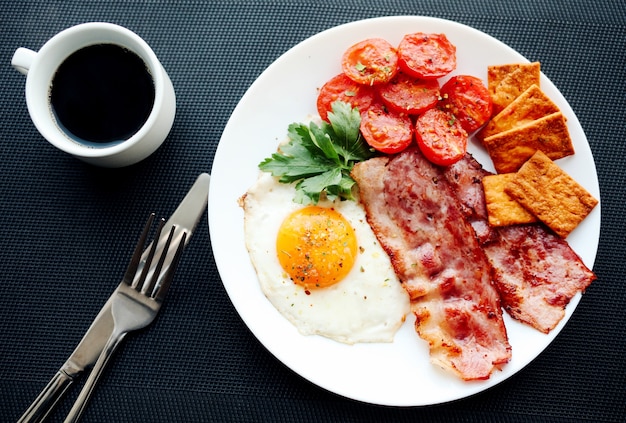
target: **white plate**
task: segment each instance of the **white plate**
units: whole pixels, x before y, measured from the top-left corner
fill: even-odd
[[[208,209],[212,247],[219,272],[228,295],[244,322],[264,346],[289,368],[316,385],[348,398],[369,403],[394,406],[415,406],[436,404],[466,397],[485,390],[512,376],[540,354],[562,329],[579,302],[580,294],[573,298],[562,321],[548,336],[505,317],[513,353],[512,359],[501,372],[496,371],[488,381],[464,382],[442,371],[430,363],[427,345],[414,333],[412,317],[398,331],[394,343],[345,345],[317,336],[303,336],[264,298],[244,244],[242,210],[236,201],[257,179],[259,162],[276,150],[278,143],[286,138],[288,124],[303,121],[310,115],[316,115],[317,90],[324,82],[340,72],[340,58],[346,48],[365,38],[382,37],[396,46],[405,34],[415,32],[444,33],[457,48],[458,67],[453,74],[468,74],[480,77],[486,82],[488,65],[529,61],[508,46],[477,30],[454,22],[426,17],[385,17],[354,22],[333,28],[311,37],[286,52],[264,71],[241,99],[225,128],[214,159]],[[559,164],[596,197],[600,198],[595,166],[588,142],[576,116],[557,88],[542,74],[542,89],[564,111],[576,151],[574,156],[559,160]],[[593,267],[599,238],[600,206],[569,236],[568,241],[589,267]],[[484,151],[472,143],[468,148],[484,166],[492,170],[491,162]]]

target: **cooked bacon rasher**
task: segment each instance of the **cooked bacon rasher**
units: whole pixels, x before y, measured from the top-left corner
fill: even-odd
[[[484,193],[482,186],[482,178],[490,173],[468,154],[460,161],[446,169],[444,173],[461,204],[461,210],[474,228],[480,243],[494,270],[494,281],[500,294],[503,306],[512,317],[545,333],[550,332],[563,318],[566,306],[577,293],[585,290],[596,277],[594,273],[586,267],[580,258],[571,248],[567,242],[539,223],[510,226],[497,228],[488,226]]]
[[[451,185],[444,176],[442,168],[432,165],[415,147],[392,157],[379,157],[357,164],[351,173],[359,186],[361,199],[367,212],[368,221],[391,260],[397,274],[411,299],[411,309],[416,317],[415,327],[418,335],[429,343],[431,361],[458,374],[464,380],[488,379],[493,371],[510,360],[511,352],[503,320],[499,295],[492,283],[491,267],[477,240]]]

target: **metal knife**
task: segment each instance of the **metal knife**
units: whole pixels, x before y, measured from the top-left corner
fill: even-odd
[[[114,326],[111,311],[111,298],[115,295],[115,291],[102,308],[72,354],[18,421],[18,423],[35,422],[40,422],[45,419],[72,383],[86,368],[90,367],[95,363],[112,331]],[[199,175],[194,184],[171,217],[166,223],[164,229],[176,225],[174,239],[183,232],[187,232],[186,243],[188,242],[207,206],[210,175],[205,173]],[[151,245],[147,245],[146,252],[150,249]]]

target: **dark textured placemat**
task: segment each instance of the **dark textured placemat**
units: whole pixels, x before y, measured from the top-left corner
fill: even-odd
[[[600,245],[594,269],[599,279],[588,289],[569,323],[547,350],[514,377],[475,397],[437,406],[400,409],[374,406],[346,400],[312,385],[282,365],[262,347],[239,319],[221,284],[211,255],[206,216],[187,250],[162,314],[149,330],[129,336],[104,375],[84,417],[84,421],[264,421],[281,422],[434,421],[505,422],[532,421],[626,421],[626,291],[622,277],[626,273],[624,185],[626,122],[626,5],[620,1],[424,1],[420,0],[256,1],[43,1],[3,2],[0,8],[0,173],[0,421],[15,421],[69,355],[121,276],[140,228],[149,211],[168,217],[198,173],[210,171],[215,148],[229,116],[246,89],[269,64],[296,43],[320,31],[345,22],[369,17],[407,14],[433,16],[465,23],[501,40],[531,60],[541,61],[543,71],[567,98],[585,130],[595,157],[602,195],[602,223]],[[109,170],[90,167],[57,151],[42,139],[28,118],[23,92],[25,79],[9,66],[14,49],[21,46],[37,49],[56,32],[75,24],[94,20],[110,21],[133,29],[151,45],[169,73],[176,89],[178,109],[172,133],[160,150],[145,161],[125,169]],[[62,421],[78,392],[78,383],[52,416],[52,421]]]

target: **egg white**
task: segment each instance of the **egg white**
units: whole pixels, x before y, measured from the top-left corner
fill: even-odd
[[[392,342],[395,334],[404,321],[409,309],[409,299],[393,270],[389,258],[380,245],[366,220],[365,212],[360,203],[353,201],[321,201],[317,204],[322,207],[332,207],[343,215],[354,228],[359,248],[354,266],[345,278],[332,286],[308,291],[293,282],[280,265],[276,251],[276,240],[280,225],[289,214],[305,206],[293,202],[295,186],[280,183],[268,173],[261,173],[259,178],[242,199],[244,211],[244,229],[246,246],[257,274],[262,291],[275,308],[304,335],[320,335],[347,344],[362,342]]]

